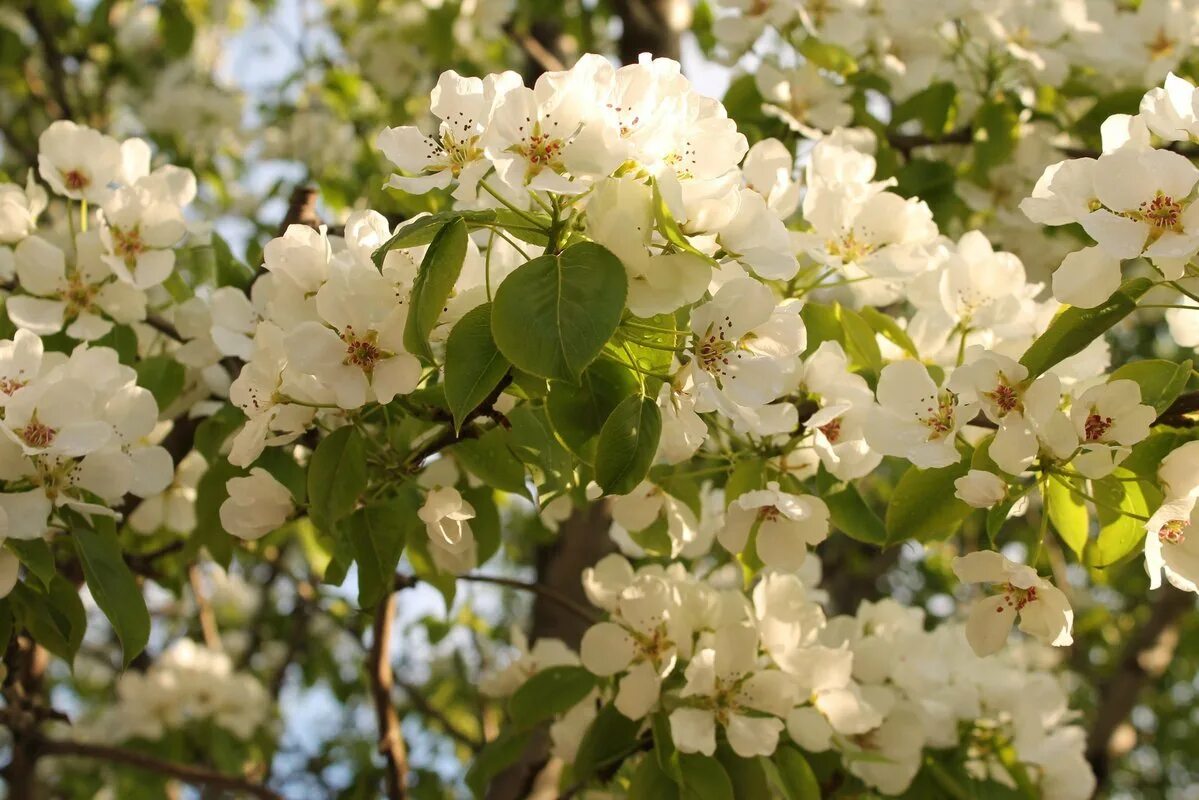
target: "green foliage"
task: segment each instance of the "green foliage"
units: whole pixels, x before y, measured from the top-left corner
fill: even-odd
[[[307,479],[310,516],[315,524],[327,533],[331,533],[335,524],[350,513],[368,482],[364,440],[356,427],[348,426],[339,429],[322,440],[312,455]]]
[[[491,330],[491,303],[485,303],[471,310],[455,325],[447,341],[444,385],[446,401],[453,415],[456,431],[460,431],[467,418],[496,388],[511,366],[495,345]]]
[[[920,469],[913,466],[908,468],[898,481],[885,514],[885,525],[888,543],[894,544],[909,539],[920,541],[942,540],[953,534],[973,509],[954,495],[954,482],[968,473],[971,461],[965,456],[958,463],[942,468]]]
[[[565,381],[551,381],[546,408],[555,432],[572,452],[589,463],[595,460],[596,441],[605,423],[619,406],[638,391],[637,379],[634,373],[614,361],[601,359],[592,363],[584,372],[577,384]]]
[[[509,701],[509,712],[513,724],[521,729],[527,729],[567,711],[585,698],[596,686],[597,678],[585,668],[576,666],[557,666],[544,669],[530,677],[518,688]]]
[[[404,348],[433,362],[433,354],[428,341],[429,334],[437,323],[460,275],[467,251],[467,230],[465,222],[460,218],[454,218],[443,225],[434,236],[421,263],[411,291],[403,338]]]
[[[505,279],[493,297],[492,330],[496,344],[509,361],[522,370],[544,378],[578,382],[584,369],[596,358],[619,324],[627,291],[627,280],[623,264],[607,250],[593,243],[573,244],[557,255],[543,255],[521,266]]]
[[[97,516],[92,526],[77,524],[72,529],[72,536],[87,584],[97,604],[108,618],[121,642],[125,666],[144,650],[149,637],[150,617],[140,588],[124,559],[113,522],[110,518]]]
[[[647,475],[656,453],[661,432],[661,414],[656,402],[650,398],[633,395],[623,400],[607,418],[599,434],[596,447],[596,481],[607,494],[626,494],[634,489]]]

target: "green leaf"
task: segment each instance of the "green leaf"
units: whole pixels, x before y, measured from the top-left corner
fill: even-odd
[[[136,365],[137,383],[150,391],[153,395],[159,410],[165,409],[183,391],[186,375],[184,367],[171,356],[154,356],[139,361]]]
[[[685,800],[734,800],[733,785],[728,774],[722,765],[715,758],[696,753],[680,753],[679,759],[683,782],[683,789],[681,797]]]
[[[856,488],[851,484],[847,484],[844,489],[820,496],[829,509],[831,522],[834,527],[854,539],[869,544],[881,546],[886,544],[889,538],[883,522],[864,500]]]
[[[716,757],[730,779],[734,798],[769,798],[771,794],[767,774],[758,758],[743,758],[735,754],[728,745],[722,744],[718,748]]]
[[[544,378],[578,382],[583,371],[599,354],[619,325],[627,292],[627,278],[623,264],[610,252],[597,244],[584,242],[572,245],[557,255],[543,255],[519,267],[505,279],[495,294],[492,315],[492,330],[496,344],[512,364],[525,371]]]
[[[752,458],[736,462],[724,486],[725,504],[730,504],[738,497],[746,492],[765,488],[766,483],[765,464],[761,458]]]
[[[946,132],[952,120],[957,91],[956,85],[949,82],[938,82],[927,87],[896,106],[892,115],[891,124],[896,127],[909,120],[919,120],[926,134],[935,139]]]
[[[40,580],[43,586],[48,586],[56,573],[56,567],[54,555],[47,541],[43,539],[21,540],[9,538],[3,543],[12,551],[29,572]]]
[[[585,698],[596,686],[597,678],[585,668],[578,666],[555,666],[537,672],[516,689],[509,702],[509,712],[513,723],[524,730],[571,709]]]
[[[523,404],[514,409],[508,416],[511,425],[509,443],[512,452],[528,466],[534,482],[543,493],[563,489],[573,481],[576,462],[555,436],[544,408]]]
[[[139,585],[124,559],[112,520],[105,517],[95,517],[96,528],[77,527],[72,530],[72,536],[83,570],[86,582],[97,604],[111,623],[122,645],[123,659],[126,666],[145,649],[150,630],[150,617]]]
[[[1090,565],[1099,568],[1110,566],[1124,558],[1138,548],[1146,534],[1144,519],[1149,516],[1150,510],[1143,486],[1131,472],[1118,467],[1111,475],[1099,480],[1091,481],[1092,496],[1096,501],[1096,514],[1100,527],[1098,537],[1088,549],[1087,560]]]
[[[465,222],[459,217],[447,222],[435,235],[421,263],[410,294],[410,302],[403,337],[404,348],[433,362],[433,354],[428,341],[429,334],[437,323],[460,275],[467,249],[467,230]]]
[[[407,529],[417,524],[416,514],[419,504],[413,492],[407,491],[383,504],[371,505],[355,510],[345,521],[344,525],[358,568],[359,605],[363,608],[371,608],[393,591],[397,567],[407,539]]]
[[[656,454],[661,431],[661,414],[656,402],[649,398],[634,395],[627,398],[616,407],[603,425],[596,445],[595,476],[597,482],[606,494],[626,494],[634,489],[646,476]]]
[[[663,197],[656,179],[651,179],[652,199],[655,218],[659,230],[665,239],[681,251],[688,252],[701,258],[706,262],[711,262],[711,257],[705,254],[694,246],[682,231],[678,223],[675,219]]]
[[[856,312],[837,304],[833,307],[836,318],[844,333],[844,342],[847,354],[853,363],[879,373],[883,365],[880,349],[871,326]]]
[[[970,457],[964,457],[957,463],[944,468],[922,469],[911,467],[904,472],[895,488],[885,515],[885,525],[889,543],[893,544],[910,539],[919,541],[942,540],[953,534],[971,512],[971,507],[956,497],[954,482],[968,473],[970,466]]]
[[[870,326],[874,331],[902,349],[913,358],[919,360],[920,358],[916,345],[904,329],[900,327],[895,318],[879,311],[875,308],[867,306],[857,312]]]
[[[469,522],[476,541],[477,561],[481,566],[498,550],[501,543],[501,532],[499,512],[496,503],[495,492],[491,486],[468,487],[462,490],[463,497],[475,510],[476,516]]]
[[[515,731],[507,731],[488,743],[476,754],[465,777],[465,782],[476,798],[483,798],[494,777],[516,761],[524,750],[529,736]]]
[[[398,227],[390,239],[373,253],[372,258],[377,267],[382,268],[387,254],[392,250],[412,248],[430,243],[446,224],[460,219],[474,226],[496,222],[500,217],[495,210],[483,209],[481,210],[453,210],[423,216]]]
[[[1062,476],[1052,476],[1045,488],[1045,502],[1050,520],[1061,539],[1081,561],[1089,535],[1089,514],[1085,501],[1081,495],[1085,493],[1080,479]]]
[[[219,517],[219,508],[228,495],[226,484],[230,478],[241,476],[244,472],[231,464],[223,457],[209,465],[198,484],[195,504],[197,525],[187,542],[187,552],[192,556],[203,547],[217,564],[227,568],[231,561],[235,537],[225,531]]]
[[[806,59],[817,66],[837,73],[841,75],[846,75],[856,72],[858,68],[857,62],[849,52],[840,46],[809,36],[802,41],[798,47],[799,51]]]
[[[327,532],[332,532],[332,526],[353,510],[359,496],[367,485],[365,446],[360,433],[353,426],[346,426],[335,431],[319,443],[310,460],[308,472],[308,491],[310,515],[316,525]]]
[[[1126,282],[1106,301],[1095,308],[1087,309],[1068,307],[1054,318],[1045,332],[1035,340],[1019,361],[1029,370],[1029,379],[1033,379],[1060,362],[1080,352],[1135,309],[1137,299],[1151,287],[1151,281],[1146,278],[1136,278]]]
[[[1157,359],[1148,359],[1128,363],[1115,370],[1109,377],[1109,381],[1120,379],[1132,380],[1140,386],[1142,402],[1153,407],[1160,416],[1185,389],[1192,373],[1193,362],[1189,359],[1179,363]]]
[[[570,450],[589,463],[594,461],[597,438],[605,422],[622,401],[637,393],[638,383],[633,372],[610,360],[602,359],[594,362],[585,370],[578,384],[564,381],[552,381],[546,404],[547,411],[555,432]]]
[[[1160,430],[1133,446],[1131,454],[1121,463],[1121,467],[1139,476],[1155,480],[1162,460],[1172,451],[1189,439],[1172,430]]]
[[[451,331],[446,346],[444,386],[445,397],[454,419],[456,433],[460,431],[468,416],[490,395],[507,373],[510,365],[495,345],[491,330],[491,303],[485,303],[473,309],[463,316]]]
[[[805,327],[807,335],[807,347],[802,356],[809,357],[824,341],[833,341],[844,344],[844,334],[835,312],[832,306],[819,303],[807,303],[800,309],[800,315]]]
[[[14,612],[15,621],[28,630],[34,639],[52,653],[70,664],[81,645],[87,624],[86,612],[75,585],[60,575],[56,575],[44,594],[34,591],[27,582],[17,582],[9,596]]]
[[[529,497],[525,468],[509,446],[512,434],[504,428],[498,426],[473,439],[466,439],[447,449],[467,471],[492,488]]]
[[[795,747],[788,745],[781,745],[776,751],[772,760],[766,761],[775,767],[775,772],[772,778],[777,778],[778,786],[787,800],[820,800],[822,794],[816,776],[804,755]]]
[[[572,779],[577,782],[585,782],[591,779],[600,769],[613,763],[632,751],[637,743],[637,735],[641,726],[641,720],[631,720],[618,711],[613,704],[609,703],[601,708],[580,742],[572,769]]]
[[[678,800],[680,793],[680,788],[662,768],[652,753],[643,758],[633,773],[627,793],[627,800]]]

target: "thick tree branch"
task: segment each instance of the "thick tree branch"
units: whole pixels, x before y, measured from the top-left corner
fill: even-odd
[[[1097,695],[1100,701],[1088,735],[1087,756],[1098,779],[1098,785],[1101,790],[1109,774],[1111,757],[1121,754],[1113,751],[1117,731],[1129,716],[1145,686],[1164,672],[1169,663],[1178,640],[1177,624],[1184,613],[1195,608],[1195,596],[1167,585],[1160,589],[1148,617],[1128,642],[1114,672],[1099,685]]]
[[[389,653],[392,627],[396,607],[395,602],[396,593],[392,592],[379,604],[374,617],[372,645],[368,657],[368,669],[378,729],[378,749],[386,761],[386,777],[389,800],[404,800],[407,796],[408,761],[406,747],[402,737],[399,720],[392,699],[392,691],[394,683]]]
[[[58,107],[58,116],[63,119],[72,119],[73,109],[67,93],[64,57],[58,46],[57,35],[50,27],[42,13],[46,5],[42,0],[34,0],[26,5],[25,16],[35,32],[41,44],[48,73],[49,84],[54,102]]]
[[[39,749],[42,756],[62,756],[87,758],[126,765],[163,775],[191,784],[219,790],[242,793],[264,800],[284,800],[281,796],[266,786],[241,777],[230,775],[201,767],[167,761],[136,751],[99,744],[44,738],[39,738]]]

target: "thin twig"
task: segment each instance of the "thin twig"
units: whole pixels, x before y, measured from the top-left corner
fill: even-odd
[[[266,786],[243,778],[192,765],[167,761],[141,752],[99,744],[42,738],[38,743],[40,754],[44,756],[63,756],[89,758],[122,764],[168,776],[190,784],[234,792],[242,792],[264,800],[284,800],[281,796]]]
[[[387,762],[386,778],[390,800],[404,800],[407,795],[408,764],[406,747],[401,733],[399,721],[392,699],[393,677],[389,654],[392,624],[395,612],[395,592],[389,592],[386,598],[380,602],[375,614],[373,626],[373,638],[368,664],[372,695],[378,728],[378,749]]]
[[[193,563],[188,568],[189,581],[198,611],[198,615],[205,644],[210,650],[217,651],[224,650],[217,625],[216,616],[208,599],[197,564]]]

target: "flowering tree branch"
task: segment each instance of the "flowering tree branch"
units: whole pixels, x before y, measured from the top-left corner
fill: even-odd
[[[38,745],[40,755],[86,758],[126,765],[163,775],[191,784],[224,791],[245,793],[261,800],[282,800],[281,795],[260,783],[197,766],[172,762],[132,750],[95,743],[39,738]]]
[[[368,657],[368,670],[378,730],[378,750],[384,757],[386,764],[386,781],[389,800],[403,800],[407,795],[408,766],[407,753],[392,695],[394,683],[389,651],[392,627],[396,609],[395,592],[389,592],[379,604],[374,615],[372,644]]]

